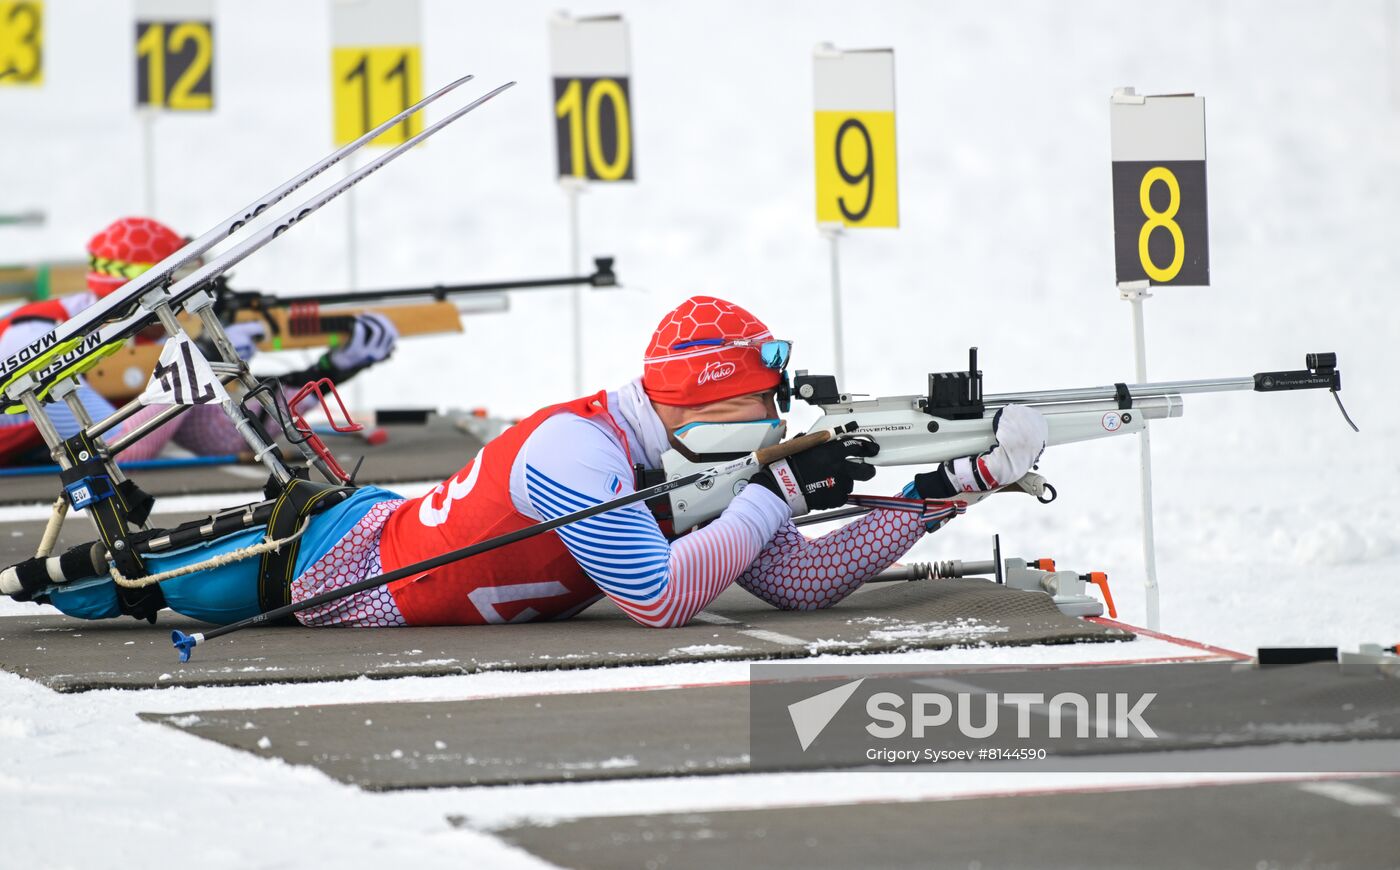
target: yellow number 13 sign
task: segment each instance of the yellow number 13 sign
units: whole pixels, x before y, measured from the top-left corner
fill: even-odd
[[[815,57],[815,86],[816,104],[814,129],[817,219],[819,223],[839,223],[849,227],[898,227],[898,194],[894,99],[893,52],[888,50],[839,52],[823,47]]]
[[[43,83],[43,8],[41,2],[11,2],[7,0],[0,0],[0,85],[38,86]]]

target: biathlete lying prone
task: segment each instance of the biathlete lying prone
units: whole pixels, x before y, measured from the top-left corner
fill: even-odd
[[[540,409],[486,445],[467,465],[420,498],[407,500],[379,487],[360,486],[325,511],[309,514],[292,558],[278,576],[269,577],[258,559],[247,558],[200,570],[133,591],[110,581],[69,589],[49,585],[39,560],[0,573],[0,593],[49,602],[71,616],[97,620],[126,614],[150,619],[162,607],[214,624],[231,623],[472,544],[632,493],[638,465],[655,470],[682,430],[710,424],[751,424],[764,445],[783,437],[775,399],[792,347],[737,304],[697,295],[663,317],[644,356],[642,377],[619,388]],[[858,437],[839,437],[758,471],[716,520],[678,537],[641,502],[582,520],[504,547],[296,613],[301,624],[323,626],[465,625],[567,619],[607,596],[638,624],[653,627],[683,626],[733,582],[780,609],[807,610],[830,607],[887,567],[948,518],[945,500],[1015,482],[1029,471],[1045,447],[1048,428],[1038,411],[1009,404],[997,419],[995,444],[985,453],[954,460],[915,477],[902,496],[930,501],[925,512],[878,509],[816,539],[807,539],[791,521],[797,515],[844,505],[856,482],[873,478],[876,444]],[[261,542],[267,529],[257,527],[145,558],[151,575],[206,561]]]

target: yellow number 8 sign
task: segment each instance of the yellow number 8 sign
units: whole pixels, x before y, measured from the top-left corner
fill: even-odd
[[[1115,94],[1109,108],[1112,131],[1112,183],[1114,216],[1116,277],[1119,283],[1147,281],[1152,285],[1208,286],[1209,263],[1203,99],[1189,95],[1139,96],[1127,89]]]
[[[1148,280],[1154,285],[1174,284],[1192,286],[1209,285],[1209,273],[1205,161],[1114,162],[1113,171],[1117,277],[1118,282]]]

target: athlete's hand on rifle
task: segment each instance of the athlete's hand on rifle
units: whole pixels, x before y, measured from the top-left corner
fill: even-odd
[[[257,352],[259,342],[266,336],[266,327],[262,322],[254,321],[232,323],[224,327],[224,331],[233,345],[237,356],[246,361],[250,361]]]
[[[751,479],[751,483],[763,486],[788,502],[794,517],[813,511],[842,507],[853,490],[855,481],[868,481],[874,477],[876,469],[863,460],[879,453],[879,445],[868,439],[855,436],[846,436],[824,443],[770,464]]]
[[[352,371],[387,359],[395,349],[398,332],[393,322],[378,312],[367,312],[356,316],[349,340],[343,345],[331,351],[328,356],[329,361],[336,370]]]
[[[915,485],[921,497],[931,499],[946,499],[961,493],[987,492],[1021,479],[1037,462],[1048,441],[1048,426],[1042,414],[1033,407],[1011,404],[999,409],[993,419],[994,444],[990,450],[977,456],[959,458],[942,463],[936,471],[915,475]]]

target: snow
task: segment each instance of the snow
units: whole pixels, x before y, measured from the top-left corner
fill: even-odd
[[[815,43],[897,49],[901,229],[846,234],[841,243],[848,390],[876,395],[919,391],[926,372],[958,368],[977,344],[990,392],[1095,385],[1133,379],[1130,315],[1113,288],[1106,96],[1123,84],[1145,93],[1195,91],[1207,97],[1212,288],[1159,290],[1145,305],[1150,380],[1176,380],[1299,367],[1305,351],[1337,350],[1356,436],[1322,394],[1187,396],[1185,417],[1153,426],[1154,497],[1163,630],[1227,647],[1400,641],[1400,416],[1392,385],[1400,363],[1396,200],[1400,195],[1400,17],[1394,0],[1187,2],[921,2],[752,4],[721,0],[687,8],[635,1],[573,10],[624,13],[632,23],[638,183],[590,191],[582,200],[584,254],[616,254],[624,290],[589,292],[585,313],[586,387],[612,387],[634,376],[643,342],[663,312],[690,293],[709,292],[746,304],[796,345],[796,366],[832,369],[827,247],[813,227],[810,50]],[[342,866],[540,866],[488,834],[447,827],[445,814],[495,822],[511,817],[913,797],[992,789],[985,775],[844,774],[747,777],[369,795],[301,768],[236,752],[134,718],[136,712],[526,693],[744,678],[742,663],[585,672],[498,674],[337,684],[57,695],[19,677],[0,675],[0,835],[15,866],[117,866],[113,843],[139,841],[143,860],[196,856],[205,867],[282,866],[306,856]],[[474,71],[484,87],[514,77],[519,86],[356,188],[357,267],[362,287],[559,274],[569,269],[565,201],[553,179],[544,22],[557,3],[464,4],[424,0],[426,83]],[[50,0],[44,90],[0,89],[6,127],[5,210],[47,209],[45,228],[0,230],[0,261],[75,257],[91,232],[140,204],[140,125],[131,110],[128,5]],[[218,113],[157,119],[157,216],[193,233],[329,150],[325,4],[251,0],[218,8]],[[1056,448],[1040,467],[1062,494],[1053,506],[998,496],[919,545],[910,559],[986,559],[997,531],[1006,555],[1055,557],[1062,567],[1108,572],[1125,622],[1144,622],[1136,442],[1128,439]],[[515,416],[571,393],[566,291],[517,294],[508,313],[469,317],[465,336],[404,341],[393,364],[369,375],[364,401],[475,407]],[[238,268],[234,285],[284,291],[335,289],[346,284],[345,203],[335,203]],[[898,656],[900,661],[1070,660],[1106,648],[983,649]],[[1138,640],[1108,654],[1166,655],[1163,641]],[[908,476],[882,471],[877,487],[895,490]],[[28,516],[39,508],[0,509],[0,524]],[[37,612],[5,601],[0,614]]]

